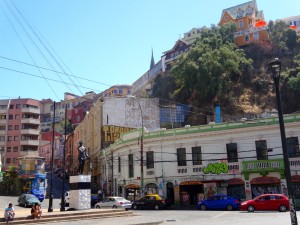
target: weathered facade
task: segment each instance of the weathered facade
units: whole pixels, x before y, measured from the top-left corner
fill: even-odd
[[[173,204],[182,205],[193,205],[203,198],[215,193],[226,194],[242,199],[250,199],[262,193],[285,193],[286,189],[280,133],[278,122],[278,118],[273,118],[253,121],[236,123],[229,123],[217,125],[209,125],[148,132],[144,133],[142,149],[140,139],[142,135],[141,131],[132,131],[122,135],[119,141],[99,153],[101,162],[106,158],[114,155],[114,167],[107,167],[106,170],[113,170],[114,192],[121,194],[130,199],[139,197],[141,185],[141,152],[143,147],[144,168],[143,166],[144,176],[142,191],[148,193],[158,193],[166,196]],[[288,146],[293,184],[296,197],[300,197],[300,185],[297,172],[300,168],[300,152],[299,148],[300,128],[300,115],[285,116],[286,135]]]

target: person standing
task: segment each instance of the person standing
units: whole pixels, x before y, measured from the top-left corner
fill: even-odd
[[[14,220],[15,212],[14,213],[14,208],[12,203],[8,203],[10,204],[5,208],[4,214],[4,218],[6,222],[10,216],[11,221],[12,220]]]

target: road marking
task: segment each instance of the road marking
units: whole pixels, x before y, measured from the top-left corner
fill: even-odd
[[[212,218],[212,219],[221,217],[222,216],[226,214],[228,214],[228,212],[223,212],[213,217]]]

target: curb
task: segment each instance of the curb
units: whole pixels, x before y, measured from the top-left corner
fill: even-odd
[[[155,225],[163,223],[165,221],[161,220],[163,221],[149,222],[139,223],[129,224],[132,225]]]

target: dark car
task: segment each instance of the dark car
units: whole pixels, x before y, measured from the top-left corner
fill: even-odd
[[[25,207],[32,206],[36,203],[40,204],[40,203],[39,199],[35,196],[31,194],[23,194],[18,198],[18,202],[19,206],[23,206]]]
[[[256,210],[272,210],[276,211],[285,212],[289,209],[289,201],[287,197],[281,194],[264,194],[257,197],[252,200],[248,200],[241,203],[240,209],[242,210],[246,210],[249,212],[253,212]]]
[[[170,206],[170,202],[164,197],[157,194],[148,194],[150,195],[146,195],[139,200],[134,201],[132,204],[132,209],[136,209],[134,210],[141,209],[154,209],[156,210],[161,209],[165,209]]]
[[[100,200],[100,198],[98,194],[91,194],[91,207],[94,207],[96,203],[98,203]]]
[[[224,210],[225,209],[230,211],[239,208],[240,201],[237,199],[230,196],[224,195],[216,195],[204,200],[200,201],[197,205],[197,208],[202,210],[211,209],[220,209]]]

